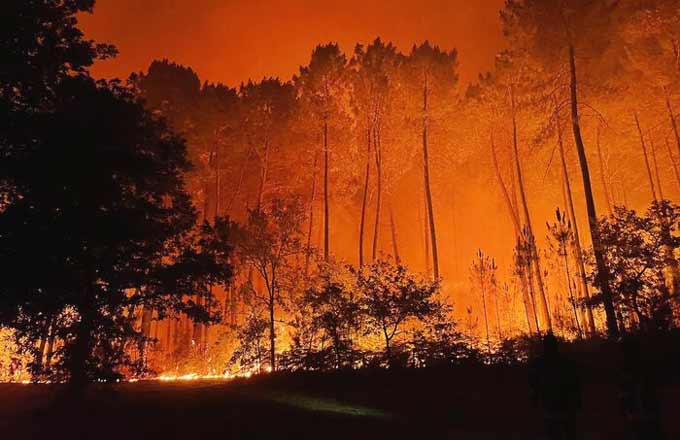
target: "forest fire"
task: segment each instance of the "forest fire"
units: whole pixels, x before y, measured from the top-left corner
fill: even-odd
[[[111,420],[108,391],[120,393],[125,419],[144,425],[162,413],[157,392],[187,403],[200,393],[217,413],[241,411],[252,424],[264,412],[280,422],[235,431],[236,437],[271,438],[259,434],[310,412],[365,420],[400,432],[398,414],[409,414],[409,428],[430,419],[435,439],[455,432],[438,407],[416,404],[428,398],[424,390],[475,395],[528,397],[498,407],[524,421],[535,405],[551,438],[569,438],[582,412],[582,395],[599,408],[623,407],[619,424],[635,438],[659,439],[662,428],[675,433],[659,408],[677,391],[680,329],[680,0],[487,0],[476,6],[460,0],[357,5],[355,0],[331,1],[320,12],[297,0],[256,12],[245,2],[167,2],[152,0],[145,4],[164,25],[155,24],[130,0],[10,0],[0,24],[0,385],[33,406],[35,394],[55,392],[94,416],[80,425],[89,439],[96,420]],[[272,20],[272,34],[291,33],[279,55],[268,35],[238,39]],[[203,36],[158,48],[155,43],[180,27]],[[187,412],[208,437],[213,427],[199,410]],[[152,415],[136,420],[135,399],[146,402]],[[225,29],[232,31],[219,51],[209,42]],[[528,438],[538,437],[538,427],[516,426]],[[131,25],[116,34],[112,19]],[[479,28],[496,37],[475,41]],[[115,45],[95,41],[112,32]],[[291,425],[290,439],[304,436]],[[5,426],[0,397],[0,433]],[[299,38],[299,22],[310,24]],[[488,410],[479,406],[470,421]]]

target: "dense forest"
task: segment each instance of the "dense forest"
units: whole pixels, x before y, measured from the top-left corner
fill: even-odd
[[[0,263],[0,379],[69,380],[76,382],[157,376],[236,376],[276,370],[312,370],[523,361],[522,341],[551,332],[567,341],[667,333],[680,323],[680,205],[674,204],[680,195],[680,8],[675,0],[508,0],[500,13],[506,44],[492,68],[467,85],[458,80],[458,51],[425,40],[405,50],[379,38],[347,49],[330,42],[312,48],[310,60],[291,78],[250,79],[235,87],[203,80],[191,67],[160,59],[124,80],[93,79],[88,70],[94,62],[116,56],[116,47],[87,40],[78,27],[77,16],[93,10],[94,0],[10,2],[8,17],[0,19]]]

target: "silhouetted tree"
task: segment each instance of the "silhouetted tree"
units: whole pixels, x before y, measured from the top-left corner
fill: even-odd
[[[402,326],[412,319],[421,320],[431,316],[441,310],[441,305],[436,296],[439,290],[439,282],[426,280],[408,271],[406,267],[400,264],[396,264],[388,260],[379,259],[372,263],[356,270],[357,284],[362,296],[361,302],[367,321],[370,330],[383,338],[385,346],[385,355],[388,363],[393,363],[393,340],[399,333]]]
[[[0,297],[3,311],[10,310],[8,323],[18,329],[19,335],[33,339],[35,326],[44,330],[47,318],[54,317],[60,322],[61,362],[75,383],[115,374],[118,366],[129,362],[124,351],[128,342],[143,337],[133,326],[135,307],[150,307],[162,315],[175,310],[181,310],[203,320],[210,320],[202,308],[191,302],[183,302],[183,297],[204,290],[206,285],[226,282],[230,276],[227,244],[217,245],[227,234],[217,234],[210,228],[196,229],[196,213],[184,188],[182,174],[189,166],[184,143],[159,120],[144,109],[131,90],[114,83],[96,82],[82,76],[64,80],[55,90],[53,111],[33,123],[32,143],[19,154],[8,154],[3,161],[3,176],[20,188],[21,197],[11,201],[0,214],[0,260],[13,275],[4,278]]]
[[[295,267],[292,257],[302,255],[305,249],[301,230],[301,226],[304,219],[304,206],[296,199],[287,200],[274,198],[269,207],[251,210],[244,226],[238,231],[237,248],[240,258],[257,272],[265,283],[266,291],[263,295],[253,288],[253,294],[266,310],[268,315],[270,348],[269,360],[272,371],[276,371],[276,314],[277,306],[283,305],[287,278],[301,268]]]

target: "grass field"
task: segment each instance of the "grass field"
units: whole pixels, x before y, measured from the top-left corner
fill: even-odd
[[[80,398],[66,397],[64,386],[7,384],[0,385],[0,439],[118,439],[348,439],[524,439],[542,439],[542,420],[539,412],[532,407],[524,369],[495,368],[457,369],[452,370],[307,374],[288,374],[234,381],[144,382],[92,386]],[[625,428],[620,413],[617,386],[594,376],[584,381],[583,410],[579,417],[577,429],[585,439],[623,439]],[[663,428],[669,439],[680,438],[680,421],[676,413],[680,406],[680,387],[667,385],[659,391]]]

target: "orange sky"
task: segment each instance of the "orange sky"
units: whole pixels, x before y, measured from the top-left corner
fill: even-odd
[[[265,76],[279,76],[286,79],[296,72],[299,65],[306,63],[314,46],[323,42],[336,41],[350,54],[356,42],[367,42],[378,36],[394,42],[403,50],[408,50],[413,43],[428,39],[445,48],[458,48],[461,58],[461,75],[464,80],[474,79],[479,71],[488,69],[502,43],[498,14],[504,0],[307,0],[98,0],[95,15],[81,17],[82,27],[89,38],[115,44],[121,53],[116,59],[99,63],[93,70],[95,75],[107,77],[127,77],[131,71],[145,70],[153,59],[166,58],[193,67],[203,79],[235,85],[249,78],[259,79]]]

